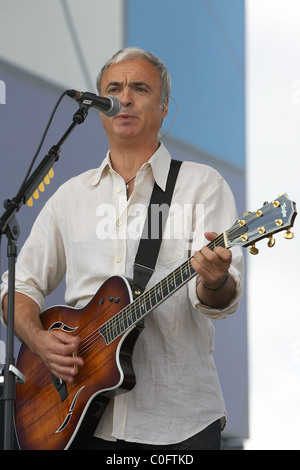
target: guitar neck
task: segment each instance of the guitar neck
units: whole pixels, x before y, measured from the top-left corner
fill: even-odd
[[[182,264],[147,291],[142,294],[113,317],[100,327],[100,332],[108,345],[133,326],[140,322],[143,318],[172,295],[180,288],[194,277],[196,273],[191,265],[192,256]],[[225,246],[224,234],[222,234],[207,245],[212,250],[217,246]]]

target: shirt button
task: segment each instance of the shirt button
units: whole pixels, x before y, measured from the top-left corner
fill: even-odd
[[[118,226],[121,226],[122,224],[122,222],[118,219],[116,222],[117,227]]]
[[[122,192],[122,188],[120,187],[118,188],[117,189],[117,193],[121,193]]]
[[[115,257],[115,262],[119,263],[121,260],[121,258],[117,257]]]

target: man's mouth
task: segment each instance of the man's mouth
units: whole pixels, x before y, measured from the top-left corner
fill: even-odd
[[[117,117],[123,119],[128,119],[136,117],[131,115],[125,114],[120,114],[115,117]]]

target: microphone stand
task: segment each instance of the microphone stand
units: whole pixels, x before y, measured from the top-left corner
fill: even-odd
[[[5,234],[8,240],[7,248],[8,266],[8,302],[7,325],[7,337],[5,365],[4,370],[0,369],[0,380],[4,382],[3,397],[5,406],[4,421],[4,450],[13,450],[14,426],[14,403],[16,395],[15,387],[16,383],[24,383],[26,379],[22,373],[15,367],[14,350],[14,338],[15,290],[15,266],[17,255],[17,241],[20,233],[20,229],[16,217],[16,213],[27,201],[35,190],[43,180],[59,157],[61,147],[75,127],[79,124],[83,123],[88,113],[89,105],[84,104],[80,104],[80,107],[73,116],[73,122],[57,144],[53,146],[33,173],[31,177],[22,185],[17,194],[13,199],[4,201],[5,212],[0,219],[0,237]]]

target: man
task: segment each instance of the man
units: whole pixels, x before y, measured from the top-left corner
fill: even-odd
[[[166,67],[153,55],[136,48],[128,48],[117,53],[103,68],[97,80],[99,95],[115,95],[121,102],[121,112],[115,117],[101,116],[103,126],[108,136],[110,148],[106,158],[97,170],[91,170],[65,183],[46,204],[19,256],[16,272],[16,298],[15,327],[16,333],[34,353],[40,356],[53,374],[67,382],[76,381],[76,369],[84,366],[83,358],[72,353],[77,350],[80,339],[61,331],[44,331],[39,319],[46,295],[55,289],[66,275],[66,303],[79,308],[87,303],[106,279],[115,274],[132,277],[133,264],[139,241],[132,227],[142,226],[151,194],[155,182],[165,191],[171,156],[157,137],[161,124],[168,113],[168,103],[170,92],[170,78]],[[163,239],[155,270],[148,287],[159,281],[187,258],[191,250],[196,251],[191,263],[197,276],[146,317],[145,327],[136,344],[133,356],[136,384],[133,390],[110,401],[91,441],[86,443],[86,448],[115,449],[165,448],[170,449],[220,449],[220,433],[225,421],[226,412],[212,356],[214,330],[209,318],[223,318],[236,311],[242,291],[243,258],[239,249],[231,251],[219,246],[212,251],[206,246],[206,240],[213,241],[217,234],[230,227],[236,219],[235,206],[231,192],[223,178],[211,167],[183,161],[177,180],[166,229],[168,234]],[[7,273],[3,278],[3,309],[7,311]],[[201,245],[195,246],[187,240],[187,233],[194,236]]]

